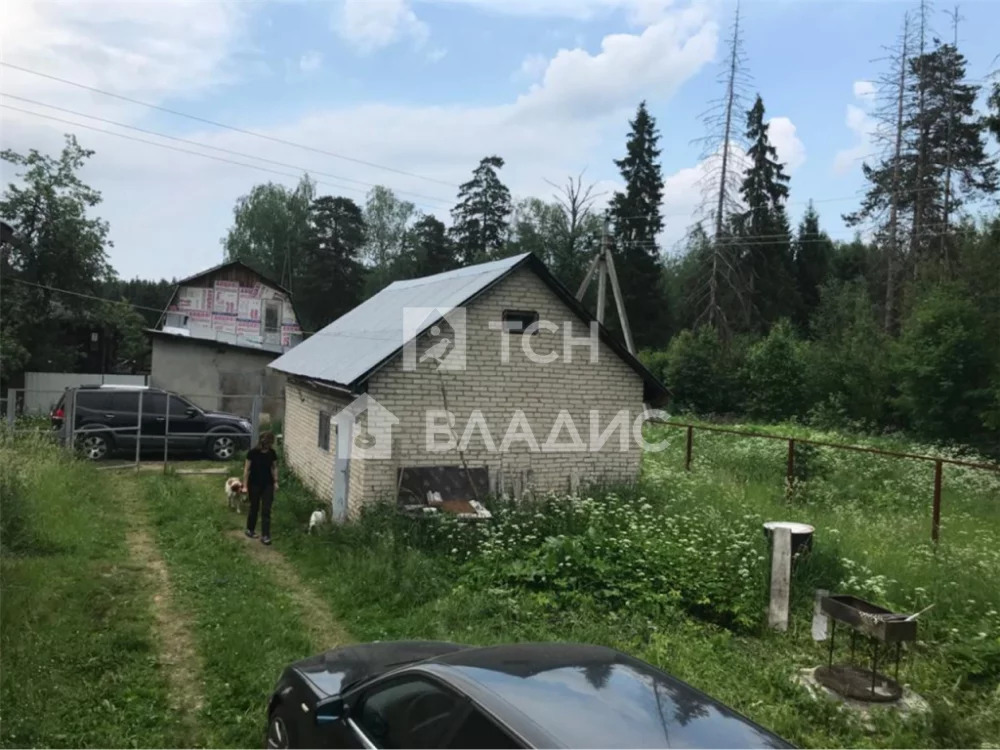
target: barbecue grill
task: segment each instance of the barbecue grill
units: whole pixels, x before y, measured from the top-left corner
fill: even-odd
[[[888,702],[898,700],[902,695],[902,689],[898,682],[902,644],[916,639],[917,623],[914,615],[896,613],[860,598],[849,595],[830,595],[821,599],[821,610],[830,617],[831,625],[828,665],[816,670],[815,677],[823,685],[846,697],[873,702]],[[848,663],[834,665],[835,636],[838,623],[848,627],[850,634],[850,659]],[[866,668],[855,662],[859,637],[871,652],[870,668]],[[889,656],[894,650],[894,679],[878,672],[880,656]]]

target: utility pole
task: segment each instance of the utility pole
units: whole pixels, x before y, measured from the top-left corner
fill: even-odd
[[[619,283],[609,242],[608,219],[605,218],[600,247],[589,267],[586,275],[576,295],[577,301],[582,301],[596,272],[598,276],[598,295],[596,317],[597,321],[600,325],[604,325],[604,312],[606,304],[606,293],[607,281],[610,280],[611,287],[627,350],[633,355],[637,354],[635,348]]]

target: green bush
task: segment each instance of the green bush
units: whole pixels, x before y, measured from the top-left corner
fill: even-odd
[[[983,435],[983,423],[992,406],[991,377],[994,367],[991,357],[992,347],[980,314],[975,305],[957,289],[942,288],[935,291],[918,303],[906,321],[898,349],[899,404],[914,429],[929,438],[967,441]]]
[[[777,421],[804,414],[808,405],[807,395],[805,347],[795,336],[793,328],[785,319],[775,324],[767,336],[751,346],[742,371],[745,393],[746,410],[754,418],[772,421]]]
[[[684,330],[672,339],[666,353],[656,360],[661,364],[664,381],[672,391],[672,403],[680,410],[703,414],[732,412],[738,405],[738,383],[735,375],[738,370],[738,346],[725,347],[713,328],[702,327],[694,331]]]
[[[821,290],[821,302],[813,318],[812,333],[814,340],[805,352],[808,387],[818,403],[811,416],[819,426],[828,427],[850,425],[870,430],[893,422],[890,405],[892,391],[891,342],[875,318],[875,310],[864,284],[860,282],[828,285]]]

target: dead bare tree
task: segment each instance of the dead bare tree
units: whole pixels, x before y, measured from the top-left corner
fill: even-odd
[[[904,184],[909,169],[903,170],[905,165],[913,160],[907,127],[913,115],[910,96],[911,54],[914,44],[911,16],[905,13],[900,35],[892,46],[886,48],[886,56],[876,62],[884,62],[886,67],[875,83],[874,105],[870,114],[876,123],[870,138],[875,151],[862,167],[869,189],[858,210],[843,217],[848,225],[868,224],[873,227],[876,237],[884,248],[885,270],[885,300],[883,310],[883,326],[888,333],[895,327],[900,269],[903,258],[901,243],[907,211],[913,208],[908,199],[913,195]]]
[[[952,193],[953,147],[954,143],[953,132],[953,123],[955,115],[955,91],[953,86],[948,88],[945,157],[944,196],[942,215],[942,225],[940,229],[940,255],[946,266],[950,267],[948,248],[950,224],[951,201]],[[948,14],[951,18],[953,35],[953,47],[958,50],[958,28],[960,20],[958,5]]]
[[[593,204],[604,192],[595,193],[596,183],[583,184],[585,169],[575,176],[568,176],[565,183],[560,185],[548,179],[544,180],[556,190],[553,197],[563,214],[565,222],[566,239],[564,247],[555,259],[557,272],[570,284],[576,283],[582,270],[582,255],[591,251],[602,220],[593,212]]]
[[[920,0],[917,18],[916,45],[917,62],[915,99],[914,106],[914,128],[916,163],[916,177],[913,185],[914,205],[911,225],[910,256],[914,276],[919,265],[915,262],[920,251],[924,209],[924,175],[928,153],[931,124],[927,115],[926,98],[928,83],[925,73],[927,46],[927,39],[930,32],[928,18],[931,8],[930,0]]]
[[[895,125],[893,136],[892,175],[892,185],[886,256],[886,293],[883,324],[885,332],[891,332],[894,328],[896,304],[897,265],[899,257],[899,207],[901,192],[900,180],[904,130],[904,110],[907,82],[909,39],[910,35],[909,14],[904,14],[903,29],[895,52],[892,56],[894,70],[888,74],[890,86],[889,91],[896,104]]]
[[[751,79],[746,70],[746,61],[742,40],[740,6],[738,1],[726,48],[725,63],[717,79],[723,90],[722,97],[712,102],[701,118],[708,134],[700,139],[704,169],[701,180],[702,202],[699,219],[711,221],[714,233],[706,252],[703,290],[699,290],[697,304],[700,310],[697,322],[719,328],[724,333],[729,329],[724,297],[729,294],[739,301],[744,297],[733,261],[735,244],[725,236],[729,218],[742,209],[739,199],[740,180],[745,160],[745,145],[742,130],[733,118],[742,117],[747,108],[747,93]]]
[[[565,184],[561,185],[547,179],[545,181],[558,191],[552,196],[561,208],[566,218],[571,251],[574,247],[573,243],[579,236],[589,217],[593,216],[592,207],[597,198],[601,197],[604,193],[593,193],[597,183],[583,184],[583,175],[586,170],[582,170],[576,177],[569,176]]]

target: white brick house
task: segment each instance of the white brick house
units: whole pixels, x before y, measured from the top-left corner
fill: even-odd
[[[515,494],[525,491],[567,491],[578,483],[629,483],[637,478],[642,450],[632,431],[641,422],[644,406],[664,401],[666,388],[596,321],[533,255],[528,254],[428,277],[394,283],[272,363],[270,367],[288,375],[284,429],[285,456],[291,468],[318,496],[332,500],[335,518],[353,517],[366,502],[398,496],[402,468],[445,467],[488,474],[490,489]],[[432,348],[461,341],[457,320],[465,313],[464,367],[439,365]],[[346,421],[332,419],[363,393],[378,404],[377,425],[371,411]],[[389,456],[358,458],[356,436],[366,430]],[[514,332],[533,320],[540,321],[524,333]],[[413,308],[435,308],[435,313],[413,313]],[[455,417],[450,430],[446,411]],[[391,430],[391,446],[383,442]]]

